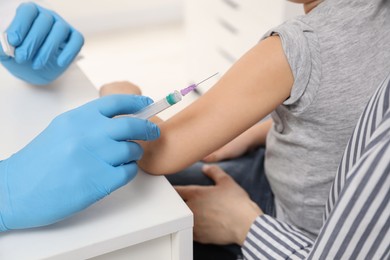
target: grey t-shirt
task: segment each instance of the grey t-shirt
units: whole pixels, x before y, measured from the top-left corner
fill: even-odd
[[[275,34],[280,36],[284,50],[295,79],[290,97],[272,113],[274,124],[268,135],[265,165],[266,173],[275,196],[277,218],[294,225],[313,237],[317,235],[321,226],[325,203],[345,147],[358,119],[370,97],[380,83],[390,71],[390,0],[326,0],[308,14],[291,20],[269,31],[265,37]]]

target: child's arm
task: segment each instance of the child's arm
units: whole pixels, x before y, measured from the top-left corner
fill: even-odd
[[[265,145],[266,137],[268,132],[272,125],[272,119],[269,119],[263,122],[258,123],[250,128],[228,143],[216,151],[213,152],[201,160],[205,162],[215,162],[230,159],[236,158],[257,147]],[[126,94],[141,95],[142,93],[141,89],[137,86],[132,83],[128,82],[114,82],[107,84],[103,85],[100,89],[100,96],[103,96],[115,94]],[[156,116],[148,120],[155,122],[156,123],[160,123],[164,121]]]
[[[176,172],[201,159],[230,141],[262,119],[289,97],[294,79],[289,65],[284,53],[279,37],[275,36],[267,39],[259,43],[246,54],[222,77],[220,81],[203,96],[185,109],[170,119],[160,124],[161,136],[157,141],[141,143],[145,150],[143,158],[139,162],[140,167],[146,171],[155,174],[166,174]]]

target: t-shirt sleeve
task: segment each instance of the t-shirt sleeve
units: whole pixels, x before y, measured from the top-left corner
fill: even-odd
[[[264,39],[270,36],[277,35],[280,37],[285,55],[288,61],[294,77],[294,84],[291,91],[290,97],[284,101],[284,105],[289,106],[293,109],[298,110],[302,110],[309,105],[312,101],[318,88],[321,72],[320,65],[320,54],[318,40],[315,31],[309,26],[298,19],[294,19],[286,22],[279,26],[267,32],[263,37]]]

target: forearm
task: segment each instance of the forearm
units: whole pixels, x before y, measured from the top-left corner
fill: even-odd
[[[199,160],[227,143],[254,125],[270,113],[289,96],[293,82],[293,77],[288,63],[283,51],[279,37],[271,37],[253,48],[244,56],[222,77],[220,81],[203,96],[188,107],[165,122],[160,124],[161,136],[159,140],[142,144],[145,152],[143,157],[139,164],[145,171],[156,174],[166,174],[176,172]]]

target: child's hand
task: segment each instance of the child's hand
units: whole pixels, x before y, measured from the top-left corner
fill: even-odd
[[[126,94],[141,95],[142,93],[140,88],[134,84],[129,82],[124,81],[122,82],[116,82],[110,83],[103,85],[100,89],[99,93],[100,97],[114,94]]]

